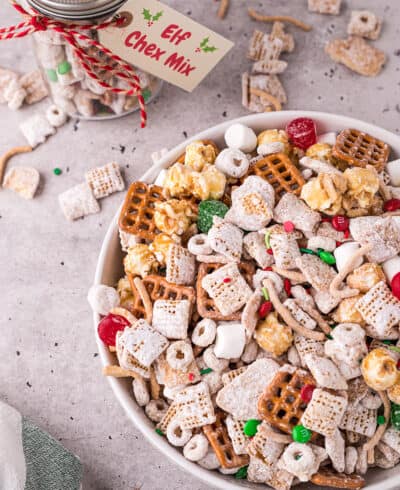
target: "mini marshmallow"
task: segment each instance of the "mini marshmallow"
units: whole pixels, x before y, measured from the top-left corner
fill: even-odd
[[[330,132],[322,134],[318,136],[317,137],[317,143],[326,143],[332,145],[332,146],[335,145],[337,136],[338,135],[334,132]]]
[[[245,175],[249,167],[249,161],[245,153],[244,153],[238,149],[226,148],[218,154],[215,163],[216,168],[228,176],[235,178],[239,178]]]
[[[217,358],[232,359],[240,358],[244,350],[246,339],[245,329],[242,324],[231,322],[222,322],[217,328],[216,340],[214,350],[214,352]]]
[[[89,289],[87,297],[89,303],[91,307],[94,312],[103,315],[107,315],[111,309],[119,305],[119,296],[116,290],[112,287],[100,284],[95,284]]]
[[[382,267],[388,281],[390,283],[395,275],[400,272],[400,257],[396,256],[384,262],[383,261]]]
[[[360,248],[359,243],[355,242],[347,242],[335,249],[334,254],[336,261],[336,265],[339,272],[345,268],[348,262],[356,251]],[[354,267],[356,268],[362,265],[363,261],[362,257],[360,257]]]
[[[393,186],[400,186],[400,159],[398,159],[387,163],[386,167],[386,171],[389,175],[390,181]]]
[[[257,146],[257,137],[252,129],[240,123],[237,123],[232,125],[226,130],[225,135],[225,142],[229,148],[238,149],[244,152],[252,152]]]
[[[257,153],[262,156],[266,156],[271,154],[284,152],[285,148],[284,144],[282,142],[276,141],[277,142],[273,142],[259,145],[257,149]]]

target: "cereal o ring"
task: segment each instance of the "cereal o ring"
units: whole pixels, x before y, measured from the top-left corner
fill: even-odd
[[[192,436],[192,431],[188,429],[182,429],[181,424],[179,420],[175,419],[170,422],[167,428],[166,432],[166,436],[169,442],[176,447],[181,447],[186,445]]]
[[[146,382],[143,378],[135,378],[132,383],[132,386],[135,399],[138,405],[142,407],[143,406],[147,405],[150,401],[150,397]]]
[[[206,456],[197,462],[201,467],[210,470],[214,470],[219,468],[220,464],[218,459],[214,451],[212,449],[207,452]]]
[[[228,368],[229,364],[229,360],[225,359],[221,359],[217,358],[214,352],[214,346],[210,346],[204,351],[203,356],[204,361],[208,367],[214,370],[219,372],[223,371]]]
[[[208,243],[208,236],[205,234],[197,234],[192,236],[188,242],[187,247],[190,253],[194,255],[209,255],[212,253],[212,249]]]
[[[286,449],[282,457],[285,467],[287,471],[297,476],[307,474],[315,465],[315,456],[311,448],[304,444],[295,442],[289,445]]]
[[[202,347],[207,347],[212,344],[215,338],[216,334],[216,323],[212,320],[206,318],[198,322],[193,331],[192,336],[192,342],[196,345]]]
[[[219,153],[216,159],[215,164],[216,168],[225,174],[230,177],[237,178],[244,176],[248,170],[249,166],[249,160],[246,155],[246,154],[238,149],[228,148]]]
[[[56,105],[54,104],[50,106],[49,106],[47,110],[46,111],[46,117],[51,126],[55,127],[59,127],[63,125],[67,121],[67,117],[68,117],[65,111]]]
[[[207,455],[209,444],[207,438],[202,434],[197,434],[190,439],[188,443],[184,446],[183,453],[186,459],[196,462],[201,460]]]
[[[182,340],[182,341],[173,342],[168,348],[166,352],[166,359],[168,363],[172,369],[181,370],[185,370],[190,364],[194,360],[193,351],[191,345],[187,342]]]
[[[151,400],[145,407],[145,412],[148,417],[154,422],[160,422],[165,414],[168,408],[168,404],[163,400],[161,399],[157,399],[159,400]]]

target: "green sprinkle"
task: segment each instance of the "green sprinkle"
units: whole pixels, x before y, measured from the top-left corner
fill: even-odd
[[[248,466],[245,466],[241,468],[234,474],[235,479],[244,479],[248,476],[247,475]]]
[[[336,328],[337,324],[331,324],[330,327],[332,329]]]
[[[379,415],[377,418],[377,423],[378,425],[382,425],[386,423],[386,420],[384,416],[383,415]]]
[[[270,243],[270,239],[271,231],[267,231],[265,235],[265,244],[268,250],[269,249],[271,248]]]
[[[383,340],[382,342],[387,345],[392,345],[392,342],[389,340]]]
[[[263,295],[266,301],[269,301],[270,299],[268,291],[266,287],[263,287],[262,290]]]
[[[261,421],[256,419],[250,419],[248,420],[247,420],[243,428],[243,432],[246,436],[251,437],[252,437],[256,434],[258,429],[258,425],[261,424]]]
[[[200,370],[200,374],[203,375],[207,374],[213,371],[211,368],[205,368]]]
[[[292,437],[295,442],[303,443],[307,443],[311,439],[312,433],[310,430],[302,425],[297,425],[293,427],[292,432]]]
[[[142,95],[144,99],[145,102],[147,103],[150,98],[152,95],[152,94],[151,90],[147,89],[146,89],[142,91]]]
[[[60,168],[57,167],[53,169],[53,173],[58,176],[59,175],[61,175],[62,171]]]
[[[156,428],[155,431],[158,435],[163,436],[164,436],[164,433],[160,430],[162,429]]]
[[[329,334],[327,334],[326,337],[331,340],[334,338]]]
[[[313,255],[318,255],[317,253],[310,249],[304,248],[300,248],[300,251],[303,253]]]
[[[390,345],[389,347],[388,345],[388,350],[394,351],[395,352],[400,353],[400,348],[396,346],[392,345]]]
[[[329,252],[323,250],[318,253],[320,259],[325,263],[329,265],[332,265],[336,264],[336,260],[333,254]]]
[[[60,63],[59,64],[57,68],[58,74],[62,75],[66,74],[70,72],[72,68],[71,64],[66,60]]]
[[[52,69],[47,69],[46,72],[48,79],[52,82],[57,82],[58,80],[58,78],[56,70]]]

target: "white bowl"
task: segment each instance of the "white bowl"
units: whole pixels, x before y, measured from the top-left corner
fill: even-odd
[[[376,126],[352,118],[320,112],[296,111],[283,111],[281,112],[251,115],[217,125],[198,134],[174,148],[160,161],[146,172],[139,180],[149,183],[153,183],[160,170],[173,164],[179,156],[183,153],[189,141],[201,139],[209,139],[213,140],[222,147],[224,143],[224,132],[233,122],[240,122],[251,127],[257,132],[270,128],[284,128],[290,120],[302,116],[309,117],[315,120],[319,134],[332,131],[337,132],[345,128],[355,128],[366,132],[388,143],[392,148],[392,157],[400,157],[400,138],[392,133]],[[163,453],[182,468],[205,482],[214,488],[226,489],[261,488],[261,485],[249,483],[245,480],[236,480],[231,476],[225,476],[216,471],[206,470],[184,458],[180,451],[169,444],[167,440],[155,433],[153,424],[146,416],[142,408],[138,407],[132,395],[131,383],[125,379],[108,378],[115,395],[131,420],[149,441]],[[122,275],[122,253],[119,242],[118,231],[118,211],[110,225],[102,245],[97,265],[94,282],[109,285],[115,285],[117,281]],[[367,490],[394,490],[400,488],[400,468],[394,468],[390,470],[374,469],[369,471],[367,475]],[[113,362],[113,357],[97,336],[97,325],[100,319],[95,313],[94,322],[97,343],[103,365],[107,365]],[[317,490],[317,486],[304,484],[297,488]]]

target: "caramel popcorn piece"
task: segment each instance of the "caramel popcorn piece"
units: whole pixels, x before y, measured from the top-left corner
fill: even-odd
[[[360,299],[361,299],[363,295],[358,295],[342,300],[337,309],[333,312],[332,317],[335,322],[340,323],[356,323],[361,325],[365,324],[364,319],[355,307],[355,303]]]
[[[133,275],[138,276],[144,277],[152,272],[157,270],[158,264],[156,258],[150,249],[148,245],[144,244],[136,244],[128,249],[128,253],[124,259],[124,266],[125,272]]]
[[[161,266],[165,266],[167,254],[170,246],[180,241],[178,238],[174,236],[172,237],[165,233],[160,234],[156,235],[153,241],[149,246],[150,250],[155,254],[157,260]]]
[[[206,144],[201,141],[195,141],[186,146],[185,161],[185,165],[193,170],[198,171],[202,171],[206,164],[213,164],[216,157],[216,153],[215,149],[212,145]]]
[[[190,169],[186,167],[180,163],[176,163],[168,169],[163,186],[171,197],[181,197],[187,195],[190,184],[190,177],[191,173]]]
[[[272,311],[257,327],[255,333],[255,339],[260,347],[276,356],[279,356],[283,354],[289,349],[293,342],[293,336],[290,327],[278,321],[277,313]]]
[[[156,203],[154,217],[155,224],[158,229],[168,235],[172,235],[174,234],[181,235],[188,229],[195,217],[195,215],[189,202],[185,200],[170,199],[168,201]]]
[[[308,148],[306,152],[306,157],[307,157],[321,161],[326,162],[331,162],[332,152],[332,147],[330,144],[326,143],[316,143]]]
[[[193,195],[202,199],[212,199],[219,200],[223,195],[225,189],[226,183],[226,179],[225,175],[221,172],[213,165],[206,165],[202,171],[201,175],[205,182],[207,188],[208,194],[203,198],[199,195],[197,196],[195,191]]]
[[[347,181],[347,192],[343,199],[343,205],[345,209],[351,209],[351,207],[357,207],[365,209],[369,208],[373,203],[375,195],[379,189],[379,179],[375,169],[355,167],[346,169],[343,175]]]
[[[385,349],[378,348],[371,351],[363,360],[361,366],[361,370],[366,384],[371,388],[377,391],[383,391],[395,385],[399,379],[399,372],[396,366],[396,362]]]
[[[378,283],[386,280],[384,273],[382,269],[378,264],[374,263],[367,262],[354,270],[347,278],[346,281],[349,287],[357,289],[362,293],[366,293],[374,286]]]
[[[286,154],[289,154],[291,147],[289,142],[287,133],[283,130],[273,129],[263,131],[257,136],[258,146],[265,145],[273,143],[282,143],[284,148],[282,152]]]
[[[321,211],[328,215],[334,215],[338,214],[342,206],[343,195],[347,188],[347,181],[342,175],[336,174],[330,174],[320,173],[317,177],[311,180],[304,185],[301,192],[301,197],[308,205],[311,209]]]

